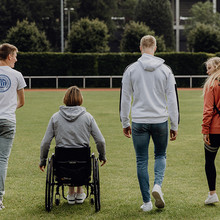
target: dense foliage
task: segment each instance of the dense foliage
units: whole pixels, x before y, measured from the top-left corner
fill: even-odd
[[[16,69],[20,70],[25,76],[30,75],[48,75],[60,75],[64,76],[69,75],[69,76],[74,75],[122,75],[126,66],[135,61],[141,56],[141,52],[138,53],[18,53],[18,61],[20,61],[16,63]],[[203,64],[210,56],[214,56],[213,54],[201,53],[164,53],[156,53],[156,56],[163,58],[165,61],[165,63],[171,67],[175,75],[206,75],[205,67]]]
[[[19,51],[26,52],[41,52],[48,51],[50,50],[50,46],[49,41],[47,41],[45,33],[39,31],[34,22],[30,23],[26,20],[25,20],[21,22],[18,21],[16,26],[11,28],[8,32],[5,41],[14,45],[19,48]]]
[[[53,50],[57,50],[60,46],[60,2],[56,0],[57,1],[51,0],[45,0],[41,1],[37,0],[1,0],[0,13],[1,17],[0,22],[0,43],[6,38],[7,33],[12,27],[16,26],[17,22],[18,21],[22,22],[24,19],[30,22],[35,22],[36,26],[40,31],[44,31],[46,35],[52,46]]]
[[[113,0],[92,0],[94,1],[88,0],[83,0],[82,2],[81,0],[80,6],[78,12],[80,18],[84,18],[87,17],[90,19],[94,19],[98,18],[100,20],[105,22],[108,26],[108,27],[112,27],[113,26],[113,22],[111,19],[112,15],[113,17],[114,12],[117,8],[117,1]]]
[[[208,52],[214,53],[220,50],[220,13],[216,12],[217,13],[213,13],[213,4],[209,1],[205,1],[207,2],[199,2],[193,5],[190,11],[191,17],[191,18],[188,22],[185,27],[185,31],[187,36],[187,39],[188,47],[190,51],[199,52],[199,51]]]
[[[174,47],[173,20],[170,1],[169,0],[165,0],[161,1],[162,0],[139,0],[136,9],[136,16],[135,20],[141,22],[143,22],[153,30],[155,31],[156,35],[160,36],[164,36],[165,42],[167,47],[171,49],[175,48]]]
[[[141,21],[140,23],[138,22],[131,21],[130,23],[125,26],[125,28],[122,39],[121,44],[121,51],[126,52],[138,52],[140,51],[139,47],[140,43],[140,39],[145,35],[154,35],[157,41],[157,51],[160,52],[165,51],[166,49],[165,43],[162,37],[155,36],[155,32],[151,30],[150,29],[150,28],[143,23]]]
[[[108,42],[108,29],[105,23],[100,21],[97,19],[90,20],[87,18],[83,18],[78,21],[72,25],[72,28],[70,34],[68,38],[68,46],[67,50],[71,52],[105,52],[109,51]]]
[[[135,19],[135,10],[138,0],[87,0],[63,0],[64,16],[64,34],[65,42],[67,42],[68,36],[68,23],[75,23],[82,18],[87,18],[91,20],[98,18],[101,21],[107,25],[109,32],[108,45],[111,49],[111,51],[120,51],[120,42],[123,31],[126,24]],[[5,39],[8,31],[17,25],[17,21],[22,22],[24,19],[30,22],[34,22],[39,30],[45,32],[46,36],[50,43],[52,51],[61,51],[61,1],[55,0],[16,0],[1,0],[0,12],[1,16],[0,23],[0,44]],[[151,29],[155,31],[158,36],[166,36],[166,34],[159,33],[151,27]],[[167,23],[172,22],[172,18],[167,15]],[[69,10],[70,8],[75,10]]]
[[[196,24],[194,29],[189,32],[188,36],[188,40],[189,50],[195,52],[203,52],[214,53],[220,51],[220,29],[212,29],[214,28],[210,25],[207,25],[199,23],[197,24]]]

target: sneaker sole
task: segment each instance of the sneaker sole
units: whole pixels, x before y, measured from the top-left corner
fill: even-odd
[[[152,191],[152,194],[155,200],[155,206],[158,208],[164,208],[165,204],[160,195],[158,192],[154,191],[153,193]]]
[[[68,204],[73,205],[75,204],[75,201],[68,201]]]
[[[153,208],[153,206],[150,207],[146,209],[145,208],[141,208],[143,212],[148,212],[152,210]]]
[[[86,200],[84,199],[80,200],[76,200],[77,205],[78,204],[81,204]]]
[[[216,200],[215,201],[209,202],[205,202],[205,205],[209,205],[214,203],[218,203],[220,201]]]

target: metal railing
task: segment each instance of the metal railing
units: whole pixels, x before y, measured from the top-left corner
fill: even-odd
[[[32,79],[55,79],[56,81],[56,89],[60,88],[59,87],[59,79],[81,79],[83,80],[82,85],[83,83],[83,88],[86,88],[86,79],[109,79],[110,87],[111,89],[113,86],[113,79],[118,78],[122,78],[122,76],[24,76],[25,79],[28,79],[29,89],[33,88],[32,87]],[[175,78],[189,78],[189,87],[192,88],[193,84],[193,78],[207,78],[207,75],[175,75]]]
[[[209,76],[207,75],[176,75],[173,77],[178,78],[189,78],[189,88],[192,88],[193,86],[193,78],[206,78]]]

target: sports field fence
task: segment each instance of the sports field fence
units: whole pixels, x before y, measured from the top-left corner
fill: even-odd
[[[73,84],[78,85],[78,86],[83,88],[94,87],[102,87],[115,88],[120,87],[121,83],[122,76],[24,76],[25,79],[29,89],[30,89],[37,86],[38,87],[48,87],[53,88],[55,87],[56,89],[64,87],[68,87],[70,83]],[[175,75],[178,87],[182,87],[191,88],[201,87],[203,83],[205,78],[207,78],[207,75]],[[33,87],[33,81],[35,81],[38,80],[38,84],[37,82]],[[96,83],[92,82],[91,81],[91,80],[96,81]],[[39,82],[39,80],[43,80],[43,82]],[[102,83],[102,80],[106,80],[104,81]],[[46,79],[46,84],[45,82]]]

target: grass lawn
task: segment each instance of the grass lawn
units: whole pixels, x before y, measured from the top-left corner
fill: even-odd
[[[169,143],[167,154],[167,167],[165,177],[163,184],[163,191],[166,204],[164,210],[159,210],[154,207],[152,211],[148,213],[144,213],[140,208],[142,201],[137,179],[135,157],[132,140],[128,139],[123,136],[118,112],[119,96],[119,91],[83,91],[84,100],[83,104],[96,120],[106,140],[106,152],[108,161],[105,166],[100,168],[101,190],[101,212],[95,213],[94,206],[90,205],[89,199],[86,200],[84,204],[70,206],[62,197],[60,206],[54,206],[51,213],[47,213],[44,206],[45,186],[45,179],[46,173],[41,172],[38,167],[40,150],[40,144],[43,137],[50,118],[58,109],[62,102],[64,91],[26,91],[26,102],[25,106],[17,111],[17,131],[9,162],[8,174],[6,180],[6,193],[4,199],[4,204],[6,208],[0,212],[0,220],[11,219],[65,219],[151,219],[220,219],[220,204],[209,206],[204,206],[204,201],[207,197],[208,189],[204,168],[204,152],[201,131],[203,100],[201,96],[202,90],[190,91],[180,90],[179,93],[181,116],[178,139],[174,142]],[[154,163],[152,141],[149,152],[150,154],[149,166],[151,189],[153,185],[153,169]],[[218,154],[216,160],[217,172],[217,176],[220,171],[220,159]],[[217,183],[217,191],[220,191],[220,180],[218,176]],[[97,154],[93,140],[92,143],[92,150]],[[54,141],[49,154],[49,156],[54,151]]]

